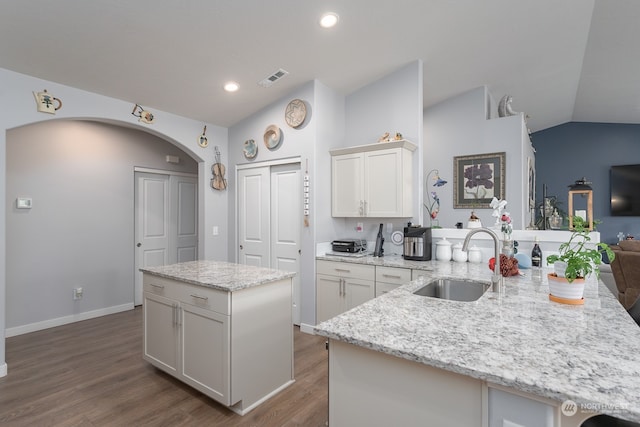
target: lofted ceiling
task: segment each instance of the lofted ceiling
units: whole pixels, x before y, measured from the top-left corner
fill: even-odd
[[[497,99],[508,93],[513,96],[513,109],[530,115],[528,125],[533,132],[571,121],[640,123],[640,24],[640,3],[636,0],[547,0],[525,1],[503,0],[314,0],[187,0],[183,1],[151,0],[46,0],[4,1],[0,3],[0,67],[198,120],[229,127],[314,78],[345,96],[419,58],[424,64],[424,108],[484,84]],[[334,10],[341,18],[337,27],[327,30],[317,25],[321,13]],[[281,67],[290,73],[268,89],[257,83]],[[221,87],[229,79],[241,84],[238,93],[225,93]]]

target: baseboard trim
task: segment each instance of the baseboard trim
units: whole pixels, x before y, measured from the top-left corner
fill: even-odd
[[[6,338],[46,329],[76,322],[90,319],[133,309],[135,305],[132,303],[124,304],[95,310],[47,320],[5,329],[5,336]],[[6,366],[5,368],[5,376],[6,374]]]
[[[301,323],[300,326],[300,331],[308,334],[315,335],[314,328],[316,326],[312,325]]]
[[[0,378],[6,376],[7,374],[7,364],[5,363],[1,365],[0,366]]]

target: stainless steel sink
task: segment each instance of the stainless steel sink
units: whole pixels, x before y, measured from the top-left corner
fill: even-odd
[[[490,287],[490,283],[482,282],[473,280],[450,278],[440,278],[432,281],[414,292],[415,295],[451,300],[458,301],[475,301],[481,297]]]

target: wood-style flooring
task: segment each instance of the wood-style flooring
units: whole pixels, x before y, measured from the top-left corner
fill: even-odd
[[[129,427],[146,426],[301,426],[310,427],[327,425],[328,413],[328,398],[327,353],[324,338],[302,333],[294,326],[295,358],[295,383],[244,416],[240,416],[142,360],[142,309],[137,309],[9,338],[6,343],[6,359],[8,366],[8,375],[0,379],[0,425],[4,427],[17,426],[125,426]]]

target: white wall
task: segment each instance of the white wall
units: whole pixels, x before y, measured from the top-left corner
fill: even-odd
[[[393,218],[358,219],[352,218],[334,218],[336,234],[331,239],[337,238],[354,237],[375,241],[378,228],[380,223],[393,225],[393,230],[401,230],[409,220],[415,224],[420,224],[423,188],[422,178],[423,158],[423,61],[413,61],[404,67],[362,88],[346,97],[346,138],[340,143],[336,143],[330,148],[347,147],[377,143],[380,136],[389,131],[393,135],[397,132],[402,133],[403,137],[419,146],[413,155],[413,217],[403,219]],[[393,249],[385,226],[385,250],[388,254]],[[364,233],[356,233],[356,222],[363,222]],[[326,202],[330,206],[331,202],[329,198]]]
[[[424,166],[425,173],[433,169],[438,169],[442,178],[448,181],[447,185],[437,189],[441,204],[438,218],[440,226],[453,228],[458,221],[466,225],[471,209],[453,209],[453,158],[457,156],[502,152],[506,153],[505,199],[508,203],[506,210],[511,213],[515,229],[522,229],[528,225],[528,211],[526,202],[527,172],[522,169],[528,155],[533,156],[530,143],[522,140],[526,132],[522,115],[490,119],[494,114],[488,109],[493,107],[492,98],[485,87],[480,87],[424,110]],[[475,209],[484,226],[492,226],[495,221],[491,209]],[[426,209],[421,209],[426,224],[428,224]]]
[[[0,118],[0,145],[0,242],[0,271],[6,271],[6,205],[6,130],[33,123],[57,119],[73,119],[103,121],[134,128],[156,135],[178,146],[198,160],[199,180],[199,230],[211,230],[214,224],[227,229],[227,192],[215,192],[208,186],[211,175],[210,169],[214,159],[213,148],[201,149],[197,144],[197,139],[206,124],[210,145],[219,145],[224,157],[227,153],[227,129],[212,124],[208,124],[178,116],[145,106],[153,112],[157,121],[151,125],[143,125],[131,114],[133,103],[106,97],[77,89],[2,69],[0,69],[0,79],[3,83],[1,92],[3,112]],[[225,233],[215,237],[208,233],[202,233],[199,245],[200,254],[203,259],[226,259],[227,238]],[[64,105],[55,116],[37,112],[32,91],[41,91],[46,88],[52,95],[62,99]],[[0,376],[6,375],[5,350],[6,287],[5,275],[0,276]]]
[[[98,122],[54,120],[12,129],[7,132],[6,203],[7,248],[6,289],[7,300],[6,323],[9,336],[57,324],[51,319],[62,319],[93,311],[109,312],[133,307],[134,261],[134,167],[141,167],[197,174],[197,163],[176,146],[145,132]],[[16,198],[27,196],[33,200],[33,209],[16,209]],[[84,293],[82,300],[72,301],[73,287],[83,287]],[[171,164],[166,162],[165,155],[179,156],[180,164]]]

